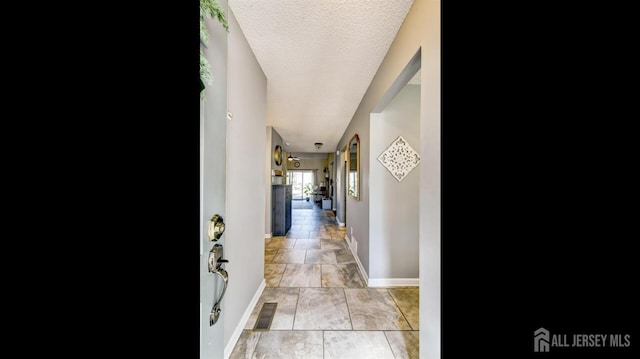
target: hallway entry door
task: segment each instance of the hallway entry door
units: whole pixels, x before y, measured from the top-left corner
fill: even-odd
[[[225,284],[221,276],[210,271],[208,262],[210,253],[216,245],[224,245],[226,235],[222,234],[219,239],[213,241],[210,231],[212,219],[216,214],[226,223],[226,173],[225,169],[226,155],[225,137],[226,127],[226,120],[224,116],[205,116],[205,105],[201,100],[200,129],[200,215],[201,223],[200,246],[200,358],[223,358],[224,352],[224,306],[221,311],[216,311],[216,304],[222,297]],[[210,322],[215,317],[215,323]]]
[[[234,299],[226,295],[227,284],[234,285],[234,273],[226,274],[226,265],[217,266],[219,259],[227,258],[227,238],[229,231],[229,219],[236,214],[228,210],[226,198],[229,190],[227,175],[228,171],[227,166],[231,152],[228,148],[227,136],[229,124],[228,98],[229,90],[227,80],[228,72],[229,32],[214,19],[207,19],[205,24],[209,35],[207,46],[202,46],[201,50],[208,61],[215,80],[204,88],[204,98],[200,98],[200,114],[199,122],[200,134],[199,163],[200,179],[199,188],[200,194],[199,237],[199,308],[199,358],[213,359],[224,358],[225,342],[225,319],[228,314],[227,304]],[[230,26],[236,26],[229,10],[227,0],[219,0],[220,8],[227,14]],[[185,308],[185,315],[192,313],[190,308]],[[191,238],[182,238],[178,240],[191,240]]]

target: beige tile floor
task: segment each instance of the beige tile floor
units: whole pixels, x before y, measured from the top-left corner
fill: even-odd
[[[314,205],[314,209],[292,209],[292,226],[287,235],[265,239],[265,276],[266,286],[247,323],[230,357],[238,358],[418,358],[419,344],[418,287],[368,288],[361,277],[355,260],[345,241],[345,227],[338,226],[333,212]],[[254,330],[260,310],[265,302],[278,304],[269,330]]]

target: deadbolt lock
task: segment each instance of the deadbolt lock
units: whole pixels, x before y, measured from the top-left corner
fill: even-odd
[[[215,214],[211,219],[209,223],[208,236],[210,241],[215,241],[219,240],[223,233],[225,229],[225,225],[222,217],[217,214]]]

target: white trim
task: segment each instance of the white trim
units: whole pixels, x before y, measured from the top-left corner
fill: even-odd
[[[368,287],[392,287],[419,286],[419,278],[370,278],[368,281]]]
[[[344,223],[340,222],[338,218],[336,216],[336,222],[338,223],[339,227],[345,227],[346,225],[346,223]]]
[[[200,147],[199,180],[199,216],[200,220],[204,220],[204,152],[205,154],[204,147],[204,115],[203,117],[204,109],[204,103],[202,99],[200,102],[200,126],[199,130],[200,140]],[[205,237],[204,230],[204,224],[201,222],[200,227],[199,244],[200,252],[200,256],[204,255],[203,254],[203,242]]]
[[[367,275],[354,247],[351,245],[351,241],[346,233],[344,238],[356,262],[361,275],[365,283],[368,283],[369,280]]]
[[[224,358],[229,359],[231,354],[245,327],[255,306],[257,305],[259,299],[262,294],[264,289],[266,286],[266,281],[267,280],[263,279],[258,288],[251,301],[247,307],[237,326],[231,336],[224,350]]]
[[[264,238],[272,238],[272,233],[268,233],[267,235],[266,233]]]
[[[202,329],[203,325],[202,320],[203,320],[202,309],[202,303],[200,300],[199,306],[200,314],[199,341],[199,353],[201,359],[202,357]]]

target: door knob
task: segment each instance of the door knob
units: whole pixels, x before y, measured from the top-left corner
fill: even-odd
[[[225,225],[222,217],[216,214],[210,219],[208,230],[208,236],[210,241],[215,241],[219,240],[223,233],[225,229]]]

